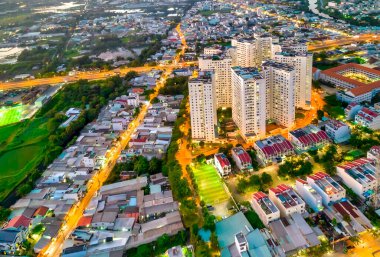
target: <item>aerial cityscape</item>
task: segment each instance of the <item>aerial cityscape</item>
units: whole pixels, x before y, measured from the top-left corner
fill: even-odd
[[[341,257],[380,257],[380,0],[32,0],[0,0],[0,256],[79,257]]]

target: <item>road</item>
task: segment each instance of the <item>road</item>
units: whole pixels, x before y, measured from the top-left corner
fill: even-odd
[[[106,156],[107,158],[103,168],[97,172],[89,182],[88,181],[86,195],[72,207],[66,216],[59,232],[57,236],[51,240],[50,244],[40,252],[38,256],[43,257],[53,256],[51,257],[59,256],[62,251],[64,242],[75,229],[79,220],[82,216],[84,211],[93,197],[101,187],[108,177],[113,169],[122,150],[125,149],[129,142],[133,133],[143,120],[147,112],[150,103],[142,107],[139,115],[129,124],[128,129],[123,132],[120,137],[120,141],[115,146],[111,148],[109,152]],[[150,101],[158,95],[160,88],[164,86],[167,79],[174,69],[173,66],[166,66],[160,81],[157,83],[155,93],[150,96]],[[178,63],[180,59],[180,54],[177,54],[173,61]],[[180,53],[184,52],[185,45]]]
[[[321,43],[311,44],[308,45],[308,50],[311,51],[316,51],[324,49],[337,47],[345,45],[354,44],[361,42],[371,42],[376,40],[380,40],[380,36],[379,38],[376,34],[362,34],[364,35],[352,36],[347,36],[341,39],[329,40],[322,41]]]

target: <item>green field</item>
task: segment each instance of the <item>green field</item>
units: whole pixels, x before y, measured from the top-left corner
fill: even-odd
[[[0,127],[0,162],[1,166],[0,173],[0,200],[7,196],[15,186],[17,186],[28,174],[36,165],[39,162],[45,147],[48,134],[46,127],[46,119],[40,118],[32,119],[6,126]]]
[[[221,203],[226,201],[230,198],[224,188],[223,183],[215,168],[211,165],[205,164],[196,164],[193,167],[193,171],[196,182],[198,186],[200,196],[202,200],[211,205]]]
[[[4,126],[10,124],[18,122],[23,118],[23,113],[25,109],[26,108],[22,105],[17,105],[19,106],[9,107],[4,107],[0,108],[0,126]]]

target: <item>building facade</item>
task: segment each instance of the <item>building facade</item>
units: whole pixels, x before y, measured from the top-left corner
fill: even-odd
[[[232,96],[231,79],[231,69],[232,59],[223,55],[207,55],[209,56],[204,55],[204,56],[199,57],[198,62],[199,60],[199,67],[201,71],[210,70],[214,71],[215,79],[215,88],[216,106],[217,108],[222,107],[231,107]]]
[[[270,60],[271,61],[265,61],[262,65],[262,72],[265,79],[266,85],[266,112],[267,118],[275,121],[276,123],[286,127],[290,127],[293,126],[295,119],[295,69],[290,65]]]
[[[313,56],[311,53],[303,52],[293,52],[290,51],[286,52],[280,52],[274,54],[274,59],[279,62],[289,64],[295,68],[295,106],[299,108],[305,109],[309,109],[311,104],[312,78],[312,68]]]
[[[188,84],[189,90],[189,98],[190,108],[191,124],[192,136],[193,140],[211,142],[215,140],[216,136],[216,129],[217,119],[216,108],[215,89],[215,85],[214,74],[209,71],[205,72],[200,72],[198,78],[190,79]]]
[[[242,137],[247,141],[253,141],[261,136],[264,136],[266,132],[266,85],[264,77],[259,72],[256,68],[245,68],[237,66],[232,68],[232,118],[239,129]]]

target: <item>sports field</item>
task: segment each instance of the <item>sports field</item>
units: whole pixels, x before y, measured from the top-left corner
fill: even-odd
[[[198,186],[199,192],[201,199],[207,203],[205,204],[212,204],[210,205],[221,203],[229,200],[229,197],[223,186],[223,183],[215,168],[211,165],[205,164],[196,164],[193,167],[193,171],[196,182]]]
[[[18,106],[8,107],[4,107],[0,108],[0,126],[4,126],[10,124],[18,122],[23,118],[23,113],[25,109],[23,105],[16,105]]]

